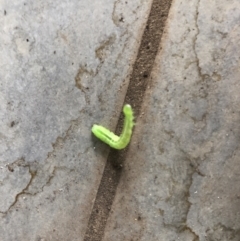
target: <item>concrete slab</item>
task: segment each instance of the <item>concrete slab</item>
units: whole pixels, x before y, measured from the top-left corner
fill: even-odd
[[[10,241],[15,240],[82,240],[102,174],[109,148],[99,142],[95,143],[91,136],[90,130],[93,123],[99,123],[114,128],[116,124],[128,83],[128,77],[138,49],[139,43],[152,2],[138,0],[133,2],[117,0],[99,1],[62,1],[58,3],[51,1],[38,2],[21,0],[16,2],[1,1],[0,32],[0,119],[1,123],[0,142],[0,240]]]
[[[136,240],[140,241],[179,241],[227,241],[240,239],[240,214],[239,210],[240,202],[240,164],[239,160],[240,150],[240,96],[239,92],[240,60],[240,6],[238,1],[218,1],[196,0],[190,1],[173,1],[165,34],[152,76],[152,82],[146,94],[142,115],[138,120],[131,143],[119,186],[105,231],[104,241],[114,240],[118,241]]]

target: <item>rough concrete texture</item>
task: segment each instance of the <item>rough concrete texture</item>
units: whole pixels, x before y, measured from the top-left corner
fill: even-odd
[[[104,241],[125,241],[129,240],[140,241],[240,241],[240,149],[239,145],[240,141],[240,56],[240,5],[239,1],[175,0],[172,4],[165,34],[152,76],[152,83],[146,94],[141,118],[138,119],[133,138],[129,150],[128,155],[109,219],[106,227]]]
[[[101,144],[95,144],[96,140],[92,138],[90,130],[93,123],[97,122],[113,128],[116,124],[121,105],[117,105],[118,100],[122,103],[128,82],[128,76],[135,58],[145,23],[152,3],[140,0],[132,2],[128,1],[101,0],[93,1],[62,1],[58,3],[54,1],[0,1],[0,81],[0,127],[0,240],[8,241],[17,240],[82,240],[84,235],[91,209],[101,177],[109,148]]]

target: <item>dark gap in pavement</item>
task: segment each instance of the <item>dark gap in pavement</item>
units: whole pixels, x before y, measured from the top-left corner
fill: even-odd
[[[135,117],[135,122],[139,115],[146,88],[149,82],[150,76],[155,59],[158,52],[161,38],[172,0],[153,0],[151,10],[149,16],[142,38],[140,46],[136,60],[134,64],[127,92],[124,103],[131,104],[133,108]],[[103,237],[105,227],[114,198],[121,174],[121,168],[127,155],[127,149],[121,151],[117,151],[112,149],[108,157],[96,198],[90,218],[85,236],[83,241],[101,241]],[[116,133],[120,134],[123,122],[123,116],[122,113],[117,124]]]

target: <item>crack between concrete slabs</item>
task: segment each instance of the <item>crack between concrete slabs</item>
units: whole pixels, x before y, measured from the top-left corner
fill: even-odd
[[[151,80],[150,76],[155,60],[155,58],[159,50],[160,42],[172,0],[167,0],[163,1],[157,0],[153,0],[150,12],[146,24],[138,51],[137,57],[134,63],[124,103],[130,104],[133,106],[136,119],[139,117],[144,94]],[[123,151],[119,151],[111,150],[104,170],[102,178],[92,210],[85,235],[84,241],[101,241],[104,235],[104,231],[113,202],[118,184],[120,180],[122,166],[127,154],[127,148]],[[119,135],[123,121],[123,115],[120,115],[116,131]],[[113,14],[115,11],[117,0],[114,5]]]

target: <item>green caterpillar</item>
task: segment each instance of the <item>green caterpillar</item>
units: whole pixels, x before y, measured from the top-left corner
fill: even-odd
[[[134,124],[133,120],[134,118],[132,107],[128,104],[126,104],[123,108],[123,112],[125,116],[123,130],[120,136],[118,136],[113,133],[109,130],[102,126],[94,124],[92,128],[92,131],[94,135],[102,141],[109,145],[111,147],[119,150],[124,148],[129,144],[131,137]]]

